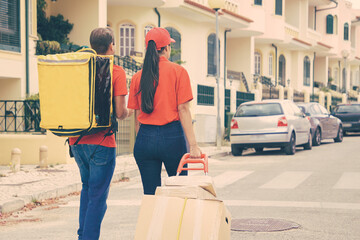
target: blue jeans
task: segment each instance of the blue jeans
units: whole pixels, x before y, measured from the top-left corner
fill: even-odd
[[[115,148],[111,148],[98,145],[78,144],[80,145],[70,146],[80,171],[82,184],[82,188],[80,200],[78,240],[99,240],[101,223],[105,214],[107,207],[106,201],[109,193],[109,187],[113,174],[115,166],[116,152]],[[92,159],[90,157],[94,152],[94,155]]]
[[[134,156],[140,172],[143,186],[144,194],[154,195],[157,186],[161,186],[161,174],[162,164],[163,162],[168,175],[168,176],[172,176],[176,175],[177,168],[182,157],[187,152],[184,134],[180,121],[177,121],[161,126],[141,124],[136,140],[134,148]],[[187,175],[187,171],[183,171],[180,175]]]

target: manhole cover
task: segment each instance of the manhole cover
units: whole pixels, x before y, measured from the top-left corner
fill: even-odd
[[[268,218],[260,218],[258,219],[232,219],[231,224],[231,230],[234,231],[238,231],[259,232],[264,232],[283,231],[292,229],[296,229],[300,227],[300,225],[296,223],[290,221],[280,220]]]

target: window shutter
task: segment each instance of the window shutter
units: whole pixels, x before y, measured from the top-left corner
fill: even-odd
[[[344,26],[344,40],[349,40],[349,27],[348,23],[345,23]]]
[[[216,35],[214,34],[210,34],[208,37],[208,75],[216,75],[216,53],[215,55],[216,51],[215,49],[216,47],[215,43],[216,39]]]
[[[5,50],[19,52],[21,51],[21,47],[20,42],[21,42],[20,35],[20,7],[19,0],[1,0],[0,3],[0,49]]]
[[[276,0],[275,13],[277,15],[281,15],[282,17],[282,0]]]
[[[329,34],[333,34],[333,25],[334,21],[333,20],[333,16],[331,15],[327,15],[326,20],[326,33]]]
[[[262,5],[262,0],[255,0],[254,3],[256,5]]]

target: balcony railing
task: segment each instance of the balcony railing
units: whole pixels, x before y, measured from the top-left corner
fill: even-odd
[[[293,37],[298,38],[299,36],[299,29],[298,29],[295,27],[288,24],[286,24],[285,27],[285,33]]]
[[[40,127],[40,106],[38,100],[0,100],[0,132],[42,132],[42,129]]]

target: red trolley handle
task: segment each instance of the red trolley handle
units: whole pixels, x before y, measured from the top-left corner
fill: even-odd
[[[185,170],[203,170],[206,176],[208,172],[208,158],[206,154],[201,154],[201,158],[190,158],[190,153],[186,153],[182,158],[180,161],[177,171],[177,175],[178,177],[180,173]],[[184,168],[184,165],[188,163],[199,163],[203,164],[203,168],[189,168],[191,167]]]

